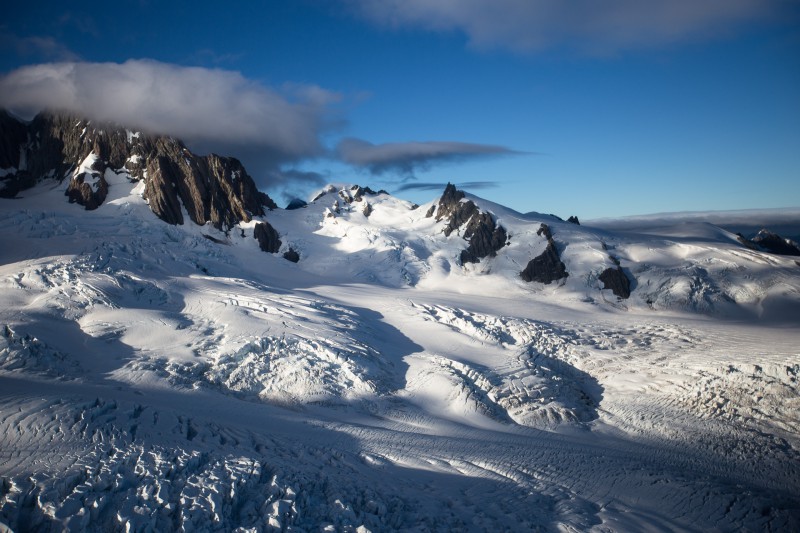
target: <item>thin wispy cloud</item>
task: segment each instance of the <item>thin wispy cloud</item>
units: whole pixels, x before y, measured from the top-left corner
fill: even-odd
[[[447,183],[441,182],[413,182],[403,184],[396,188],[396,192],[415,191],[438,191],[442,190],[446,187]],[[455,184],[458,189],[465,190],[472,190],[498,188],[501,185],[497,182],[491,181],[472,181],[468,182],[463,182]]]
[[[711,37],[777,14],[788,4],[779,0],[574,0],[567,2],[560,0],[465,0],[454,2],[419,0],[343,0],[362,17],[380,26],[398,28],[419,28],[435,31],[460,31],[468,37],[470,45],[477,48],[503,48],[521,52],[535,52],[550,48],[564,46],[588,53],[604,54],[629,49],[667,44]]]
[[[436,164],[459,162],[465,160],[516,154],[521,153],[502,146],[449,141],[402,142],[395,143],[375,144],[355,138],[346,138],[338,144],[336,151],[341,160],[356,167],[364,169],[375,175],[394,173],[410,177],[414,176],[415,171],[427,169]]]
[[[247,79],[235,71],[181,66],[149,60],[130,60],[123,63],[63,62],[22,67],[0,78],[0,106],[9,108],[24,116],[46,109],[64,110],[98,121],[117,123],[152,133],[175,136],[191,143],[245,147],[268,151],[278,160],[294,160],[322,153],[319,136],[326,126],[328,104],[337,98],[320,87],[293,87],[290,91],[282,92]]]

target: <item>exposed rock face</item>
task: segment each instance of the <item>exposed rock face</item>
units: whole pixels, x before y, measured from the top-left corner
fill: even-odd
[[[165,156],[157,156],[148,161],[146,169],[148,178],[145,183],[144,196],[147,200],[152,211],[160,218],[168,223],[176,225],[184,222],[177,190],[173,185],[174,181],[173,177],[172,162]]]
[[[377,192],[368,187],[362,187],[358,185],[352,185],[349,190],[343,188],[338,193],[339,197],[347,204],[351,204],[355,202],[361,202],[365,195],[369,195],[386,194],[386,191],[382,190]]]
[[[471,263],[477,263],[483,258],[496,256],[498,250],[505,246],[507,239],[507,232],[503,227],[497,224],[493,216],[489,213],[480,211],[477,205],[470,200],[465,200],[465,193],[456,189],[454,185],[448,183],[438,205],[435,206],[436,220],[448,219],[444,229],[445,237],[465,225],[463,236],[469,243],[467,249],[462,251],[460,258],[462,264]],[[433,206],[425,216],[432,216],[434,212]]]
[[[128,175],[131,180],[145,180],[145,197],[156,215],[171,224],[183,224],[182,203],[191,220],[200,225],[210,222],[219,229],[227,229],[239,222],[264,214],[264,208],[273,209],[277,207],[269,197],[260,191],[237,159],[215,155],[199,156],[192,153],[179,140],[130,132],[118,126],[97,124],[66,114],[41,113],[30,124],[23,124],[4,112],[0,112],[0,161],[13,171],[0,178],[4,186],[1,195],[11,196],[45,178],[71,179],[66,193],[70,200],[91,209],[97,208],[105,199],[109,186],[105,178],[107,170]],[[91,153],[97,156],[90,169],[80,173],[76,171]]]
[[[737,238],[738,242],[747,248],[756,251],[761,251],[758,245],[745,237],[740,233],[736,233]]]
[[[577,216],[570,216],[567,220],[567,222],[572,223],[577,225],[581,225]]]
[[[630,295],[630,281],[621,268],[620,266],[607,268],[600,274],[598,279],[604,284],[603,289],[611,289],[615,295],[622,299],[627,299]]]
[[[295,198],[288,203],[285,209],[288,210],[294,210],[304,208],[308,205],[305,201],[301,199]]]
[[[469,247],[461,252],[461,261],[463,265],[468,262],[473,263],[478,263],[482,257],[496,257],[496,252],[506,244],[507,236],[506,230],[501,226],[497,226],[492,216],[488,213],[483,212],[477,214],[471,218],[466,227],[464,233],[464,238],[469,241]]]
[[[357,185],[353,185],[348,188],[342,188],[338,191],[338,195],[347,205],[352,204],[355,202],[361,202],[366,195],[370,195],[389,194],[384,190],[382,189],[376,192],[369,187],[364,187]],[[337,189],[334,185],[329,185],[316,195],[311,202],[315,202],[324,196],[330,193],[337,193]]]
[[[35,185],[35,178],[26,168],[26,163],[22,158],[23,153],[20,149],[28,140],[27,127],[4,110],[0,110],[0,172],[0,197],[11,198],[17,195],[19,191]]]
[[[23,145],[27,140],[27,129],[25,125],[16,119],[4,110],[0,110],[0,168],[5,169],[13,168],[18,169],[20,166],[20,151],[18,147]]]
[[[255,224],[254,232],[254,236],[258,241],[260,249],[265,252],[270,253],[277,253],[281,246],[282,242],[280,241],[278,232],[267,222],[260,222]]]
[[[765,251],[775,254],[795,256],[800,256],[800,245],[766,229],[762,229],[751,241]]]
[[[456,189],[454,185],[448,183],[443,194],[440,199],[436,212],[436,218],[437,222],[447,218],[447,224],[444,230],[445,236],[449,236],[454,231],[469,221],[478,211],[477,206],[471,201],[462,201],[465,197],[465,193]]]
[[[535,281],[546,284],[550,284],[554,281],[568,277],[568,273],[564,264],[560,259],[551,233],[549,227],[543,223],[537,233],[537,235],[544,235],[548,243],[544,251],[538,256],[530,260],[527,266],[520,274],[523,280],[527,282]]]
[[[373,209],[372,205],[368,202],[364,202],[364,205],[362,209],[362,212],[365,217],[369,217],[372,213]]]
[[[74,176],[70,182],[66,193],[71,203],[77,203],[84,206],[88,210],[93,210],[100,206],[105,199],[108,193],[108,184],[103,175],[96,172],[84,172]],[[87,180],[92,180],[94,184],[90,184]]]
[[[283,257],[288,260],[294,263],[295,263],[299,262],[300,258],[299,254],[295,250],[290,248],[288,251],[283,254]]]

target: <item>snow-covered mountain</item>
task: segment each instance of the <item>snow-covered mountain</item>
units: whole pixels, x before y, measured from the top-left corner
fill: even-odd
[[[297,209],[278,209],[234,158],[195,155],[178,141],[56,114],[43,115],[26,124],[5,113],[0,118],[0,178],[6,198],[0,201],[0,520],[13,530],[278,530],[301,531],[550,530],[797,529],[800,525],[800,401],[799,390],[800,265],[796,257],[765,251],[774,239],[765,233],[751,240],[708,223],[674,223],[640,232],[602,229],[535,213],[521,214],[451,187],[421,207],[363,186],[329,186]]]

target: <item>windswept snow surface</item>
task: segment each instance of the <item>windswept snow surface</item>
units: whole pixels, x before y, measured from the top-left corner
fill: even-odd
[[[209,226],[170,226],[156,219],[140,196],[142,190],[122,175],[110,178],[110,200],[91,213],[66,203],[63,184],[48,183],[0,205],[0,523],[16,531],[388,531],[671,531],[744,530],[797,531],[800,527],[799,266],[791,260],[743,249],[729,233],[705,224],[637,237],[559,223],[547,215],[523,215],[480,201],[511,234],[510,244],[495,257],[463,268],[456,259],[466,243],[455,233],[446,239],[426,210],[382,194],[347,204],[335,189],[303,209],[271,212],[265,217],[302,259],[296,264],[259,250],[250,222],[223,234]],[[536,234],[540,221],[549,224],[571,276],[558,285],[525,284],[517,274],[547,244]],[[630,300],[621,301],[598,285],[597,274],[616,260],[638,280]]]

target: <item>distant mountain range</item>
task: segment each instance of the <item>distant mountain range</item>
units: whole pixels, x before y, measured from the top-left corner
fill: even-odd
[[[555,216],[532,213],[524,215],[447,186],[439,199],[421,209],[386,194],[357,186],[323,189],[310,204],[296,203],[283,212],[255,183],[238,160],[213,154],[202,157],[191,152],[180,140],[136,132],[117,126],[99,124],[67,114],[43,113],[26,123],[3,111],[0,115],[0,196],[14,198],[40,183],[63,184],[65,200],[89,211],[102,207],[113,187],[134,187],[157,217],[168,224],[210,226],[222,234],[208,238],[229,245],[249,234],[264,252],[280,254],[305,270],[322,274],[343,259],[314,245],[315,235],[329,233],[370,263],[379,250],[392,250],[379,273],[362,264],[352,269],[352,275],[394,285],[422,286],[443,275],[454,283],[485,278],[534,294],[556,290],[563,296],[610,305],[690,309],[727,315],[762,314],[776,286],[798,287],[798,265],[788,257],[800,255],[798,243],[766,230],[748,236],[732,233],[710,223],[700,214],[640,217],[581,226],[576,216],[564,221]],[[754,286],[749,280],[755,277],[769,280]],[[334,226],[353,228],[340,235]],[[761,253],[777,256],[765,262]],[[356,261],[352,253],[345,256],[348,263]]]

